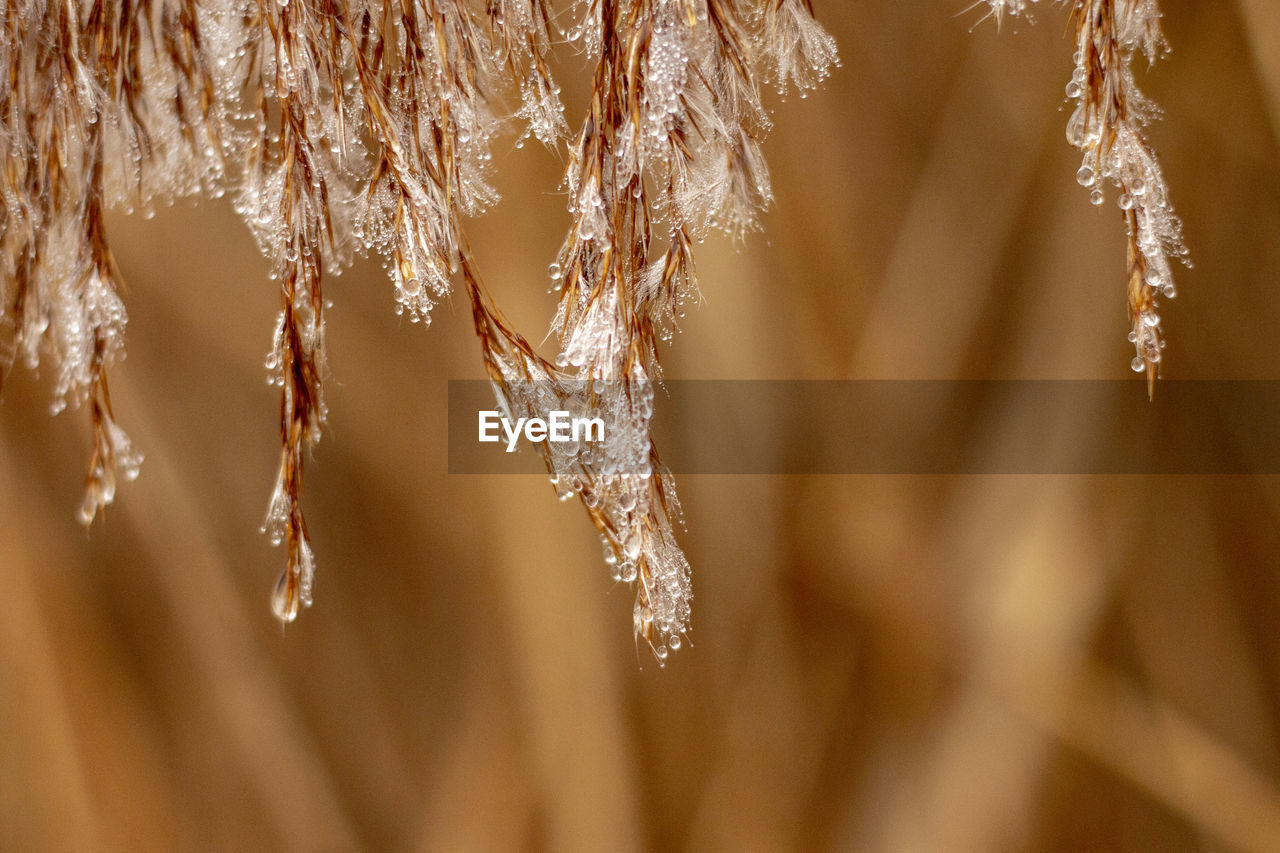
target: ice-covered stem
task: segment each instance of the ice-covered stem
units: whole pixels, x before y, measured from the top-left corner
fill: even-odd
[[[280,423],[282,448],[280,466],[265,525],[274,543],[287,542],[287,563],[278,580],[271,599],[273,612],[282,623],[294,621],[300,607],[311,606],[314,574],[314,560],[301,507],[304,484],[304,451],[319,441],[324,415],[320,372],[323,362],[323,312],[318,251],[302,254],[295,246],[284,261],[281,279],[282,310],[272,359],[278,359],[279,381],[283,385]]]
[[[607,424],[605,441],[599,446],[545,454],[561,499],[578,496],[601,535],[606,560],[616,580],[636,584],[635,631],[660,662],[681,645],[689,626],[690,572],[673,530],[680,512],[669,472],[662,467],[650,436],[655,381],[660,375],[657,340],[670,337],[685,300],[695,296],[694,245],[714,226],[739,239],[755,226],[758,212],[770,199],[769,179],[759,145],[770,123],[760,101],[757,77],[808,89],[822,79],[835,59],[834,45],[804,0],[769,0],[761,5],[725,0],[594,0],[580,4],[580,20],[569,33],[596,60],[589,109],[571,148],[565,178],[572,224],[550,273],[560,301],[553,327],[561,345],[555,368],[539,366],[533,372],[551,374],[556,400],[580,400]],[[517,384],[522,377],[509,358],[492,359],[503,404],[524,413],[538,405]]]
[[[1149,396],[1153,391],[1165,348],[1158,309],[1159,297],[1173,298],[1176,292],[1171,269],[1172,258],[1189,264],[1179,219],[1173,211],[1165,179],[1143,129],[1159,111],[1137,88],[1132,64],[1139,53],[1152,63],[1167,49],[1160,28],[1160,12],[1156,0],[1079,0],[1072,8],[1075,42],[1074,70],[1065,95],[1076,104],[1067,126],[1067,140],[1084,154],[1076,180],[1090,191],[1090,201],[1097,206],[1105,202],[1104,183],[1110,183],[1119,190],[1117,201],[1127,228],[1127,302],[1130,328],[1129,339],[1136,348],[1131,368],[1147,375]],[[993,16],[1025,12],[1027,2],[988,0]]]
[[[470,252],[464,249],[460,264],[485,362],[501,406],[518,417],[542,416],[555,409],[602,415],[610,422],[605,434],[621,427],[623,440],[642,439],[640,460],[619,459],[609,447],[597,453],[587,447],[541,444],[539,448],[561,500],[578,497],[603,539],[606,557],[616,580],[637,584],[635,631],[661,662],[680,645],[688,626],[689,568],[673,537],[671,524],[679,515],[679,505],[647,432],[647,419],[652,413],[652,385],[648,383],[599,383],[560,369],[542,359],[502,316],[478,277]],[[642,432],[633,426],[636,419],[645,422]]]
[[[584,391],[593,410],[606,416],[606,444],[562,459],[547,458],[561,496],[578,495],[601,534],[607,560],[617,581],[636,584],[634,631],[661,663],[680,645],[689,626],[690,570],[672,531],[679,504],[667,503],[669,473],[662,469],[649,433],[657,361],[655,317],[670,313],[671,281],[690,282],[689,255],[667,252],[674,273],[662,284],[648,286],[641,301],[654,238],[645,180],[657,164],[665,176],[688,127],[680,120],[698,11],[692,3],[602,2],[589,10],[598,28],[591,41],[599,50],[589,109],[573,149],[566,176],[573,222],[557,262],[560,305],[555,326],[562,345],[556,364]],[[686,232],[673,208],[668,226],[673,246],[687,245]]]
[[[111,503],[114,498],[118,476],[127,481],[137,479],[143,457],[133,447],[129,438],[117,424],[112,410],[105,371],[100,361],[95,364],[90,403],[90,410],[94,447],[86,480],[85,495],[76,517],[84,524],[90,524],[99,511]]]
[[[315,564],[301,505],[304,483],[304,452],[320,440],[325,413],[321,387],[324,367],[324,303],[321,284],[323,257],[334,241],[325,156],[316,149],[324,133],[325,92],[341,91],[341,74],[331,46],[336,36],[330,16],[302,0],[282,6],[272,0],[261,0],[258,8],[275,50],[274,75],[263,74],[262,87],[270,86],[279,106],[278,131],[267,133],[268,115],[262,115],[259,161],[269,178],[278,182],[277,208],[270,217],[278,232],[266,235],[280,284],[281,308],[268,365],[281,388],[281,461],[264,528],[275,544],[287,544],[287,560],[271,597],[272,610],[284,625],[295,619],[301,607],[311,606]]]
[[[89,249],[89,265],[82,275],[83,320],[88,328],[88,392],[94,447],[86,480],[86,491],[77,516],[83,524],[89,525],[100,510],[114,501],[118,473],[126,482],[137,478],[143,457],[133,447],[129,438],[116,422],[109,395],[106,367],[122,348],[124,310],[117,294],[118,269],[105,237],[101,188],[102,178],[101,136],[96,127],[89,135],[91,164],[88,170],[90,188],[83,215],[84,231]]]
[[[131,480],[141,460],[111,414],[105,369],[122,351],[126,314],[118,293],[119,276],[103,230],[105,125],[117,121],[104,92],[120,75],[99,37],[82,26],[80,4],[64,2],[6,4],[0,24],[0,65],[6,73],[6,88],[0,95],[0,147],[4,165],[0,172],[0,229],[0,382],[20,353],[30,368],[36,367],[42,356],[52,362],[56,373],[54,411],[88,402],[95,445],[79,518],[87,524],[114,498],[117,472]],[[132,27],[131,18],[120,14],[115,26]],[[92,25],[94,11],[85,10]]]
[[[57,375],[54,410],[89,402],[95,447],[79,518],[87,524],[114,497],[117,474],[131,480],[141,459],[116,421],[107,394],[106,368],[122,351],[126,314],[118,293],[120,279],[102,226],[105,205],[200,188],[207,173],[190,165],[205,160],[216,134],[212,120],[214,97],[193,0],[133,3],[18,2],[6,3],[0,27],[0,63],[8,82],[0,97],[0,147],[5,165],[0,174],[3,226],[0,253],[0,383],[20,354],[33,369],[43,356],[52,362]]]
[[[1067,94],[1078,102],[1069,131],[1072,143],[1085,152],[1079,178],[1087,186],[1107,179],[1121,191],[1118,199],[1128,230],[1130,340],[1135,344],[1134,371],[1147,373],[1149,394],[1159,371],[1164,344],[1157,306],[1158,296],[1172,297],[1176,294],[1169,258],[1187,258],[1180,223],[1169,202],[1167,184],[1141,127],[1158,112],[1136,88],[1132,64],[1135,54],[1141,52],[1152,63],[1165,47],[1159,24],[1160,13],[1154,0],[1091,0],[1075,8],[1076,41],[1075,72]],[[1102,203],[1101,190],[1094,189],[1090,198],[1095,204]]]

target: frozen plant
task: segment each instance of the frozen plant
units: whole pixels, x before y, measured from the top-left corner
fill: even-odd
[[[995,18],[997,25],[1002,24],[1006,15],[1014,17],[1020,16],[1027,12],[1031,4],[1039,2],[1039,0],[977,0],[970,9],[985,5],[989,7],[987,13],[983,17],[983,21],[987,18]]]
[[[338,273],[356,252],[376,252],[389,268],[396,312],[419,324],[459,284],[467,294],[486,367],[503,410],[523,417],[565,408],[606,420],[608,439],[598,445],[542,449],[560,496],[580,499],[599,532],[613,576],[635,587],[634,630],[660,662],[681,646],[689,626],[690,569],[673,533],[680,507],[650,437],[660,340],[669,339],[686,302],[696,297],[694,249],[712,228],[742,238],[771,194],[760,142],[769,127],[760,84],[814,88],[837,60],[834,42],[814,18],[810,0],[580,0],[556,10],[549,0],[159,0],[148,3],[8,0],[0,20],[0,60],[11,84],[0,96],[0,217],[0,384],[15,359],[53,361],[58,378],[54,409],[88,402],[96,441],[81,518],[87,524],[114,497],[117,472],[130,480],[141,462],[111,410],[105,369],[122,353],[126,314],[102,219],[106,205],[148,209],[159,199],[228,193],[270,262],[280,301],[265,367],[281,395],[280,457],[263,529],[288,555],[271,597],[272,612],[285,624],[311,603],[316,563],[301,505],[306,452],[322,436],[325,420],[325,276]],[[549,363],[510,326],[485,287],[463,223],[499,200],[489,181],[492,146],[511,130],[567,152],[568,235],[549,271],[560,300],[553,326],[560,354]],[[553,47],[583,54],[595,68],[580,129],[571,135],[547,61]]]
[[[1067,142],[1082,152],[1082,163],[1076,175],[1094,205],[1102,205],[1107,198],[1102,186],[1109,183],[1118,190],[1117,202],[1127,227],[1129,340],[1135,347],[1132,369],[1147,376],[1149,395],[1153,390],[1165,346],[1158,309],[1159,298],[1176,296],[1170,260],[1189,262],[1179,218],[1174,213],[1165,179],[1142,127],[1159,113],[1156,107],[1138,90],[1132,65],[1136,55],[1142,54],[1150,64],[1167,49],[1160,28],[1160,13],[1156,0],[1075,0],[1072,12],[1075,38],[1074,69],[1064,95],[1075,105],[1066,127]],[[1028,0],[985,0],[995,19],[1027,12]]]

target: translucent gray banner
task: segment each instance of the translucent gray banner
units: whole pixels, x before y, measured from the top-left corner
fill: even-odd
[[[1143,381],[710,381],[672,381],[656,387],[651,431],[662,461],[678,474],[1280,474],[1280,381],[1159,381],[1149,403]],[[449,382],[449,472],[460,474],[542,473],[545,467],[535,445],[522,432],[511,453],[502,427],[489,415],[490,441],[480,442],[481,412],[498,410],[492,386],[486,380]]]

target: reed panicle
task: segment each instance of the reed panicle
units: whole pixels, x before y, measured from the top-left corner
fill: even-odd
[[[1151,64],[1168,49],[1160,28],[1161,14],[1156,0],[1078,0],[1071,9],[1075,49],[1072,75],[1064,94],[1075,106],[1066,128],[1067,142],[1082,152],[1082,165],[1075,176],[1095,206],[1105,204],[1107,183],[1118,189],[1117,202],[1127,229],[1127,303],[1130,327],[1129,340],[1136,347],[1131,369],[1147,375],[1149,396],[1153,393],[1165,346],[1158,308],[1159,297],[1172,298],[1177,294],[1170,263],[1175,259],[1189,265],[1188,251],[1183,240],[1181,224],[1173,209],[1165,178],[1143,128],[1160,112],[1138,89],[1132,64],[1139,54]],[[1031,0],[987,0],[988,16],[996,19],[1028,13]]]
[[[690,568],[673,535],[679,501],[649,435],[660,340],[669,339],[686,302],[696,298],[694,259],[696,245],[714,228],[741,239],[771,197],[761,143],[769,125],[760,85],[815,87],[836,61],[835,43],[815,21],[809,0],[580,0],[559,11],[545,0],[153,0],[144,3],[16,0],[6,5],[0,30],[0,59],[11,83],[0,97],[0,146],[4,153],[0,288],[0,383],[19,356],[33,368],[43,356],[57,366],[56,409],[88,402],[96,441],[81,518],[87,524],[114,496],[117,472],[131,479],[142,461],[112,413],[105,371],[122,352],[126,314],[102,219],[106,205],[149,208],[157,199],[229,193],[269,262],[281,298],[266,369],[280,393],[280,459],[263,529],[288,554],[270,603],[283,624],[311,604],[316,564],[302,508],[305,457],[325,429],[325,275],[338,274],[357,251],[378,253],[390,271],[396,311],[421,324],[458,283],[466,292],[487,371],[503,409],[528,416],[567,406],[604,418],[607,439],[594,446],[542,447],[561,498],[579,497],[598,531],[615,578],[636,586],[635,631],[660,662],[681,645],[689,626]],[[508,322],[485,287],[464,221],[499,201],[488,179],[494,142],[511,131],[565,150],[569,229],[550,271],[559,297],[553,325],[559,353],[548,362]],[[594,64],[589,100],[580,127],[571,136],[547,58],[554,48],[576,50]]]

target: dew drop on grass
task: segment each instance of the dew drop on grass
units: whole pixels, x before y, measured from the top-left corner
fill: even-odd
[[[290,595],[289,584],[289,571],[286,567],[278,577],[271,598],[271,606],[274,616],[284,624],[289,624],[296,619],[298,612],[298,596]]]

